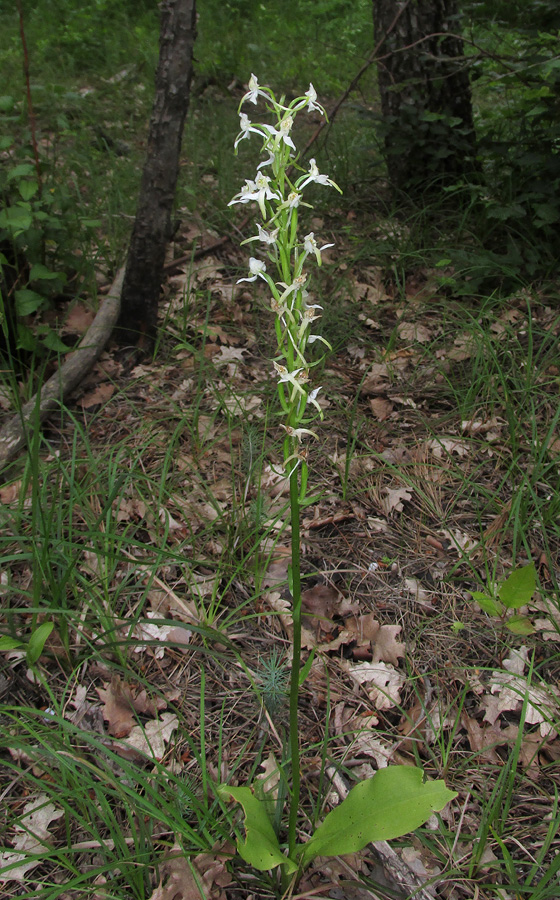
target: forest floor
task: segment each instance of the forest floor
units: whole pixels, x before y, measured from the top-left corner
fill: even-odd
[[[12,466],[1,487],[3,631],[28,642],[0,654],[3,832],[0,872],[5,897],[192,899],[231,900],[274,896],[276,884],[232,862],[233,812],[215,797],[211,784],[269,778],[276,789],[287,729],[286,692],[292,630],[287,575],[290,550],[287,483],[281,472],[281,441],[271,369],[274,328],[264,292],[235,284],[247,255],[217,233],[194,215],[170,249],[157,352],[148,359],[112,344],[60,415],[53,416],[27,455]],[[371,846],[347,859],[319,860],[302,879],[293,897],[411,897],[413,873],[428,894],[449,900],[553,898],[558,890],[560,715],[559,355],[560,309],[553,288],[536,287],[478,299],[453,294],[450,266],[382,267],[364,250],[372,227],[366,216],[337,209],[310,220],[314,231],[337,246],[325,252],[315,291],[323,309],[323,332],[333,347],[321,372],[323,421],[310,448],[310,491],[317,499],[302,512],[304,649],[316,654],[302,691],[300,716],[303,786],[302,834],[355,782],[392,763],[421,765],[429,778],[443,778],[459,797],[412,836],[393,843],[410,876],[400,887]],[[508,576],[534,563],[537,589],[522,590],[500,606],[497,593]],[[68,340],[84,333],[94,314],[82,300],[69,309],[63,330]],[[30,664],[29,635],[44,620],[55,623],[39,659]],[[490,594],[500,613],[492,616],[471,598],[473,590]],[[384,220],[374,227],[394,237],[398,222]]]

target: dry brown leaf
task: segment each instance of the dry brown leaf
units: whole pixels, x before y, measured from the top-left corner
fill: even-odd
[[[15,833],[12,840],[13,850],[7,850],[0,853],[0,870],[14,863],[20,863],[0,877],[0,882],[5,883],[10,881],[23,882],[27,881],[27,873],[33,868],[42,863],[41,853],[44,849],[44,844],[49,842],[51,835],[49,830],[51,823],[64,816],[64,811],[56,808],[47,795],[42,793],[25,805],[22,816],[15,826]],[[28,856],[38,854],[38,858],[29,860]]]
[[[172,643],[174,648],[178,649],[185,653],[192,637],[192,632],[178,625],[173,620],[163,625],[147,622],[138,622],[130,636],[131,646],[134,652],[138,654],[151,651],[156,659],[160,659],[164,657],[166,650],[166,644]],[[161,620],[161,614],[151,611],[146,611],[146,618]],[[149,646],[148,641],[158,641],[163,643],[159,647]]]
[[[379,421],[385,421],[391,414],[394,408],[392,403],[387,399],[383,397],[375,397],[369,400],[370,407],[375,418]]]
[[[61,328],[61,334],[66,335],[71,334],[82,335],[86,332],[92,323],[95,316],[94,312],[82,303],[78,301],[69,312]]]
[[[165,754],[165,745],[170,739],[173,732],[178,726],[178,717],[174,714],[168,712],[163,714],[159,720],[150,720],[143,727],[134,725],[126,741],[126,746],[134,749],[141,754],[160,761]]]
[[[288,574],[288,569],[291,559],[291,548],[278,545],[274,550],[274,554],[271,556],[262,579],[262,585],[265,589],[277,586],[283,586],[287,584]]]
[[[368,696],[376,709],[389,709],[400,703],[400,690],[406,681],[404,675],[393,667],[382,662],[376,663],[365,662],[355,665],[343,662],[343,667],[358,684],[366,684]]]
[[[441,459],[448,455],[455,453],[460,457],[468,455],[471,451],[471,445],[466,441],[452,437],[442,437],[433,439],[426,444],[436,458]]]
[[[92,407],[104,404],[112,397],[115,391],[115,385],[109,382],[105,382],[97,386],[94,390],[84,394],[80,400],[80,404],[83,409],[88,409]]]
[[[484,720],[493,725],[501,714],[508,711],[520,711],[526,696],[525,724],[539,724],[539,731],[542,736],[557,735],[552,723],[560,719],[560,691],[555,687],[542,684],[538,686],[529,683],[523,675],[528,656],[527,648],[523,647],[519,650],[513,649],[503,663],[505,671],[494,670],[489,683],[491,694],[483,697],[481,706],[484,710]]]
[[[368,302],[374,305],[387,298],[382,282],[378,279],[375,285],[358,282],[350,282],[353,296],[356,301],[363,302]]]
[[[412,500],[412,494],[407,488],[393,488],[385,487],[384,489],[386,496],[382,501],[382,505],[385,512],[388,515],[393,512],[402,512],[404,508],[403,503]]]
[[[461,716],[461,723],[467,732],[470,748],[476,753],[480,754],[481,759],[497,765],[500,763],[500,758],[494,748],[495,746],[503,743],[507,743],[507,739],[503,734],[499,725],[491,725],[484,727],[480,726],[477,720],[463,712]]]
[[[307,628],[328,631],[334,627],[332,617],[339,606],[340,594],[333,586],[325,584],[317,584],[311,588],[303,592],[301,596],[302,604],[302,617]]]
[[[236,846],[231,842],[227,842],[221,845],[215,844],[210,852],[198,854],[194,860],[194,866],[200,874],[204,893],[206,900],[227,900],[227,894],[224,889],[230,885],[232,878],[227,868],[227,863],[236,853]]]
[[[110,683],[103,688],[97,688],[97,692],[103,703],[103,717],[109,724],[108,733],[116,737],[126,737],[137,722],[135,714],[156,716],[161,710],[165,709],[167,704],[163,698],[150,698],[144,688],[138,689],[122,681],[118,676],[114,676]]]
[[[357,715],[347,707],[340,711],[338,707],[344,707],[344,704],[338,704],[334,717],[335,733],[348,736],[350,743],[350,750],[352,757],[364,756],[375,760],[378,769],[387,767],[395,749],[379,737],[378,733],[374,730],[379,723],[378,717],[372,713]]]
[[[97,692],[103,704],[103,717],[108,723],[108,733],[116,737],[127,737],[137,720],[134,714],[131,688],[116,675],[111,682],[103,688],[97,688]]]
[[[206,900],[205,896],[199,888],[198,884],[188,857],[183,852],[177,843],[170,852],[178,854],[166,861],[162,867],[164,872],[165,884],[162,880],[151,895],[150,900]]]
[[[405,645],[396,640],[396,636],[401,633],[402,627],[399,625],[382,625],[379,630],[374,640],[373,647],[373,663],[384,662],[390,663],[396,667],[398,666],[398,659],[405,657]]]
[[[432,608],[431,597],[431,592],[423,588],[418,580],[414,578],[404,578],[404,584],[408,592],[413,595],[415,600],[421,605],[427,608]]]
[[[429,342],[432,338],[432,332],[424,325],[420,323],[402,322],[398,325],[397,330],[399,336],[402,340],[411,341],[415,341],[421,343]]]

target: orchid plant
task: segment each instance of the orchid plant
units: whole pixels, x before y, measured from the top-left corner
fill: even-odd
[[[297,826],[300,797],[300,753],[298,719],[299,690],[311,666],[311,659],[301,668],[302,608],[300,566],[300,512],[308,501],[308,440],[317,436],[310,426],[324,416],[318,397],[321,387],[311,386],[311,373],[323,358],[310,359],[310,349],[321,344],[331,350],[329,343],[315,331],[313,324],[320,316],[322,307],[311,299],[309,264],[322,266],[322,253],[334,244],[319,244],[313,231],[299,237],[299,210],[312,207],[302,199],[304,190],[313,183],[341,190],[329,176],[319,171],[315,158],[310,160],[307,170],[300,167],[292,133],[295,117],[303,111],[326,114],[311,83],[307,92],[286,104],[284,96],[277,100],[271,88],[262,86],[253,74],[239,107],[240,129],[234,144],[236,153],[241,143],[254,135],[260,139],[264,158],[257,167],[255,178],[247,181],[229,205],[255,203],[262,221],[256,224],[257,233],[242,243],[258,243],[262,250],[249,258],[249,274],[237,283],[264,281],[268,287],[270,308],[274,314],[277,345],[271,368],[277,380],[278,400],[284,419],[283,463],[290,490],[291,556],[289,587],[292,599],[293,647],[289,694],[289,744],[287,781],[291,783],[287,829],[287,853],[284,852],[268,811],[269,804],[249,787],[220,786],[221,797],[230,796],[244,807],[246,840],[237,844],[241,858],[261,871],[281,867],[283,887],[317,855],[336,855],[356,851],[372,840],[387,840],[417,828],[455,796],[441,781],[425,782],[422,770],[406,766],[395,766],[378,771],[374,777],[355,786],[304,844],[297,844]],[[273,123],[253,123],[242,107],[247,103],[255,105],[262,100]]]

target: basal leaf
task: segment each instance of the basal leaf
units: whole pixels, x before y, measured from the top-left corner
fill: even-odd
[[[35,629],[31,635],[27,647],[27,660],[30,665],[34,665],[40,657],[43,651],[45,643],[54,627],[54,623],[50,622],[44,622]]]
[[[0,636],[0,651],[7,651],[23,647],[23,642],[17,639],[13,638],[9,636]]]
[[[503,604],[508,608],[519,608],[529,602],[535,590],[536,584],[536,570],[533,562],[528,565],[514,570],[499,588],[498,595]]]
[[[330,812],[307,843],[298,848],[303,866],[319,855],[332,856],[357,852],[371,841],[390,840],[414,830],[424,823],[434,811],[440,810],[458,794],[447,789],[442,780],[423,782],[423,770],[409,766],[391,766],[380,770],[371,778],[357,784],[340,805]]]
[[[263,802],[256,798],[249,787],[231,787],[223,785],[219,789],[219,793],[222,798],[229,796],[242,805],[245,815],[244,825],[246,833],[245,842],[238,841],[237,846],[239,854],[248,864],[261,871],[271,870],[279,865],[285,866],[288,873],[294,872],[298,865],[283,854]]]

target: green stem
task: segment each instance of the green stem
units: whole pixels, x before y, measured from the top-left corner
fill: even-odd
[[[300,794],[300,762],[298,716],[299,681],[301,654],[301,589],[300,566],[300,510],[298,476],[298,470],[296,466],[290,475],[291,539],[292,612],[293,622],[293,655],[291,671],[289,702],[289,728],[290,760],[292,780],[288,828],[288,854],[291,859],[295,858],[297,820]]]

